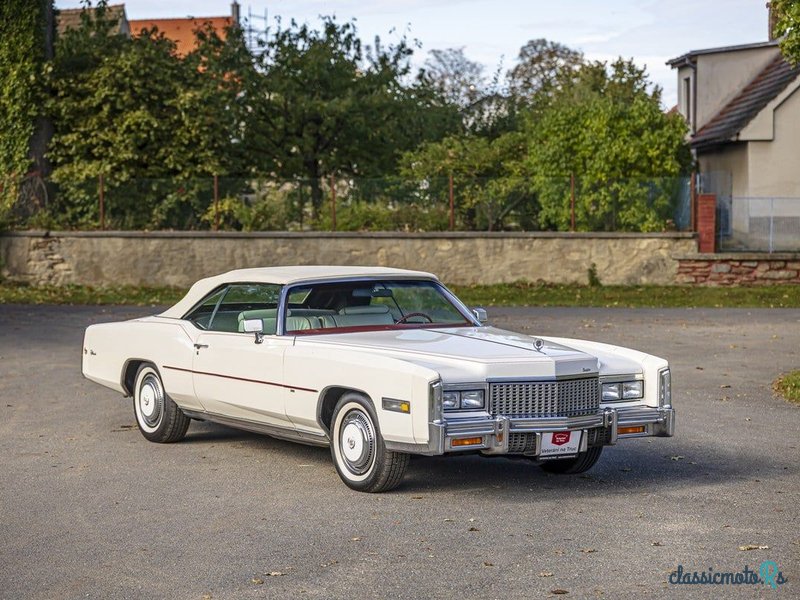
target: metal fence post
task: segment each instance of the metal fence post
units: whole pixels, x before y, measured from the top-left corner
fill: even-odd
[[[104,177],[102,173],[100,173],[99,178],[99,213],[100,229],[103,230],[105,229],[105,218],[104,195]]]
[[[213,183],[214,205],[214,231],[219,231],[219,194],[218,179],[218,175],[215,174],[213,177]]]
[[[336,206],[336,194],[334,174],[330,176],[331,198],[332,222],[332,231],[336,231],[337,227]]]
[[[575,232],[576,227],[575,204],[575,180],[574,173],[571,173],[570,178],[570,186],[571,208],[571,231]]]
[[[769,229],[769,254],[773,253],[774,249],[774,198],[770,198],[770,206]]]
[[[694,170],[691,174],[690,187],[690,232],[697,232],[696,213],[696,206],[697,208],[696,199],[696,182],[697,174]]]
[[[453,176],[451,172],[448,178],[449,202],[449,227],[452,232],[455,227],[454,200],[454,185]]]

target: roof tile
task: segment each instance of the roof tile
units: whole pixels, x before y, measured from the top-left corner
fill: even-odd
[[[692,137],[691,144],[696,149],[733,141],[738,134],[766,105],[780,94],[800,73],[800,65],[792,68],[780,54],[767,65],[751,82]]]

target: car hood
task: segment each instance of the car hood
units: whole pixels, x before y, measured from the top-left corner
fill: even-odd
[[[587,376],[598,373],[601,364],[596,356],[554,341],[525,335],[490,327],[454,327],[409,329],[301,336],[296,339],[296,344],[370,352],[397,358],[437,370],[447,382],[473,381],[496,377],[552,377]]]

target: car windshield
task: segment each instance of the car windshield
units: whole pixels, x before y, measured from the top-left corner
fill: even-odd
[[[324,283],[294,287],[289,291],[286,318],[286,332],[295,334],[330,333],[349,331],[473,325],[472,321],[449,299],[441,285],[432,281],[388,281],[381,281]]]

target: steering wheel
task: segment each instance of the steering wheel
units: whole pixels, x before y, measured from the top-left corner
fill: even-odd
[[[412,312],[403,316],[395,322],[396,324],[407,323],[407,320],[412,317],[422,317],[428,320],[429,323],[433,323],[435,321],[430,316],[425,313],[421,312]]]

